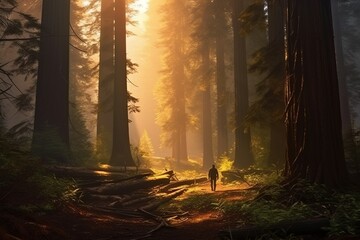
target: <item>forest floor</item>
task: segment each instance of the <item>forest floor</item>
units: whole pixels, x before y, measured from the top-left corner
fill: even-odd
[[[68,205],[64,206],[59,210],[40,216],[32,217],[35,222],[41,227],[43,233],[38,232],[33,236],[28,235],[28,239],[85,239],[104,240],[117,239],[121,240],[136,239],[160,240],[162,239],[203,240],[219,239],[218,234],[220,230],[225,230],[230,227],[234,227],[239,219],[235,216],[224,215],[221,209],[214,208],[214,203],[224,201],[245,200],[251,198],[252,193],[245,189],[249,187],[245,184],[231,185],[224,185],[219,183],[215,192],[211,191],[209,181],[189,188],[187,192],[163,206],[152,214],[162,214],[164,211],[179,210],[178,203],[188,201],[188,206],[183,209],[184,215],[165,221],[170,225],[166,226],[157,220],[149,217],[137,218],[117,216],[97,212],[91,209],[85,209],[76,205]],[[202,199],[211,199],[211,201],[202,201]],[[193,198],[193,202],[186,200]],[[203,206],[196,206],[199,202]]]
[[[301,204],[293,204],[287,209],[281,209],[274,201],[288,200],[287,190],[272,202],[267,201],[269,195],[261,195],[266,200],[258,202],[259,188],[263,185],[254,179],[249,178],[251,186],[244,179],[227,185],[219,181],[216,191],[211,191],[209,181],[204,177],[205,173],[183,173],[175,176],[172,171],[154,174],[150,173],[136,173],[131,180],[121,175],[117,176],[114,171],[112,179],[94,177],[94,171],[86,172],[77,169],[77,173],[82,174],[83,180],[79,180],[67,182],[66,186],[73,186],[68,190],[74,194],[65,199],[60,198],[55,200],[57,184],[48,184],[53,177],[35,179],[37,183],[42,184],[44,180],[48,182],[42,189],[46,194],[41,194],[32,181],[19,181],[5,192],[0,194],[0,239],[19,240],[127,240],[200,240],[225,239],[221,237],[237,234],[239,229],[247,231],[255,228],[253,236],[262,236],[266,239],[272,239],[263,236],[274,236],[267,232],[269,228],[264,229],[264,225],[255,226],[256,221],[262,222],[267,221],[275,223],[282,219],[303,219],[292,215],[310,210]],[[284,237],[310,240],[321,239],[360,239],[359,236],[342,237],[337,238],[324,235],[310,235],[320,233],[323,225],[318,225],[315,232],[308,231],[309,225],[322,224],[330,221],[325,217],[318,219],[306,213],[302,213],[305,225],[300,220],[296,222],[285,221],[286,225],[272,225],[272,230],[278,229],[281,234],[283,229],[293,225],[306,230],[299,233],[299,238],[287,233]],[[325,203],[309,202],[315,206],[316,212],[323,209],[324,204],[332,203],[326,198],[321,198]],[[355,208],[355,216],[351,215],[346,223],[353,221],[355,230],[358,219]],[[44,201],[40,201],[39,195],[49,196],[51,203]],[[298,193],[294,187],[294,194],[301,197],[304,189],[300,187]],[[317,188],[313,191],[316,196],[320,194],[328,196]],[[349,199],[350,203],[357,203],[355,198],[347,195]],[[127,190],[140,186],[142,188],[132,192]],[[354,209],[355,205],[351,204],[345,209]],[[62,194],[64,194],[64,187],[58,187]],[[74,172],[65,171],[68,175],[73,176]],[[311,192],[304,194],[313,199]],[[61,168],[62,172],[70,169]],[[241,239],[248,234],[241,234]],[[347,216],[352,212],[344,212]],[[169,184],[170,178],[175,178]],[[163,179],[169,181],[164,184]],[[280,192],[276,190],[274,196]],[[335,202],[331,206],[340,204]],[[117,192],[113,192],[115,186]]]

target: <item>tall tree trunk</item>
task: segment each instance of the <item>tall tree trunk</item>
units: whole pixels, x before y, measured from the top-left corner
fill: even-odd
[[[285,78],[285,54],[284,47],[285,49],[284,36],[285,32],[284,31],[284,8],[285,4],[284,0],[269,0],[268,3],[268,22],[269,48],[273,48],[277,49],[278,54],[274,56],[274,60],[278,66],[278,70],[277,76],[279,76],[277,85],[278,84],[283,86],[283,81]],[[285,126],[282,118],[275,118],[270,127],[270,144],[268,161],[269,165],[275,165],[281,168],[285,162]],[[283,100],[283,91],[281,91],[280,96],[276,95]]]
[[[312,182],[320,183],[332,187],[341,187],[346,181],[347,172],[345,164],[342,138],[339,93],[334,46],[330,0],[315,1],[287,0],[287,10],[288,14],[287,25],[287,75],[285,89],[286,111],[287,155],[285,174],[290,179],[304,178]]]
[[[174,70],[173,74],[173,78],[175,81],[174,87],[175,103],[173,111],[174,111],[174,122],[175,126],[173,137],[176,138],[172,141],[175,143],[173,151],[175,153],[173,157],[177,162],[184,161],[188,161],[187,142],[187,121],[185,93],[185,83],[186,75],[185,77],[184,42],[184,36],[183,29],[179,29],[173,41],[173,44],[175,55],[178,59],[174,61],[176,65],[173,66]],[[184,25],[184,17],[179,18],[179,25],[183,27]]]
[[[178,72],[182,77],[177,78],[179,82],[176,84],[176,88],[175,93],[177,101],[174,111],[175,117],[175,127],[173,135],[173,144],[174,142],[173,149],[173,157],[177,162],[184,161],[188,161],[187,142],[187,136],[186,131],[187,129],[186,124],[187,120],[185,108],[185,100],[184,77],[185,79],[184,66],[179,65],[174,67],[180,72]]]
[[[271,165],[275,166],[279,168],[283,168],[285,161],[285,148],[286,144],[285,133],[285,126],[283,122],[284,121],[274,121],[270,126],[270,145],[269,150],[268,165],[271,166]]]
[[[225,50],[224,50],[226,30],[225,25],[225,9],[223,0],[215,0],[216,8],[215,12],[216,34],[216,76],[217,98],[217,154],[218,158],[225,154],[226,156],[229,149],[228,142],[228,133],[227,106],[226,85],[225,62]]]
[[[253,157],[251,150],[251,138],[250,129],[244,127],[243,122],[248,110],[249,106],[248,91],[247,72],[246,49],[246,42],[245,37],[241,35],[240,24],[239,18],[241,13],[244,9],[243,1],[233,0],[233,21],[234,43],[234,66],[235,98],[235,161],[234,163],[236,167],[242,168],[246,168],[250,166],[254,162]]]
[[[110,161],[110,165],[129,166],[135,166],[135,164],[131,154],[130,148],[128,118],[128,110],[127,99],[128,93],[127,88],[126,41],[126,0],[115,0],[115,74],[114,97],[113,142],[112,153]]]
[[[41,27],[38,78],[36,88],[36,97],[34,127],[33,143],[32,147],[34,152],[40,155],[44,158],[49,158],[64,162],[68,160],[69,156],[69,32],[70,4],[70,0],[43,0]]]
[[[111,154],[113,135],[113,111],[114,93],[113,95],[114,87],[114,13],[114,0],[101,0],[101,14],[100,37],[100,49],[99,72],[98,98],[97,133],[97,155],[102,159],[109,159]]]
[[[355,162],[355,167],[359,168],[356,162],[357,158],[356,147],[354,140],[354,135],[352,125],[352,120],[349,101],[349,94],[347,88],[346,79],[346,75],[344,69],[344,59],[342,39],[342,35],[339,17],[338,10],[338,0],[331,0],[332,11],[334,30],[335,43],[335,47],[337,66],[339,84],[340,100],[340,104],[342,123],[342,131],[344,143],[345,152],[345,156]]]
[[[206,39],[203,48],[202,54],[203,74],[203,82],[204,86],[203,97],[203,117],[202,115],[203,123],[203,167],[207,169],[211,167],[214,162],[213,153],[212,128],[211,103],[211,97],[210,78],[211,80],[210,73],[210,51],[208,43]]]

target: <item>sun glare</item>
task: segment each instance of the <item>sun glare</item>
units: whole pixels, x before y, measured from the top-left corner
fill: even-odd
[[[141,14],[146,12],[148,10],[149,0],[135,0],[135,1],[132,6]]]
[[[90,5],[90,0],[83,0],[82,3],[83,6],[85,7]]]

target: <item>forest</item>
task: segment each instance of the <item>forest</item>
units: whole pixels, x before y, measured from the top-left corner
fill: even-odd
[[[274,239],[360,239],[360,21],[360,1],[355,0],[34,0],[0,0],[0,239],[11,240],[63,239],[126,240],[155,239],[191,240]]]

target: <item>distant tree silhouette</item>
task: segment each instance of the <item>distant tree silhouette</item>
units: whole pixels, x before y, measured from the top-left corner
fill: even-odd
[[[188,160],[187,143],[187,134],[188,118],[186,98],[186,90],[187,76],[186,72],[187,54],[187,43],[189,35],[189,27],[187,6],[188,1],[169,0],[163,3],[162,10],[164,26],[161,30],[161,45],[164,50],[164,66],[162,71],[163,77],[158,83],[156,94],[158,103],[157,122],[162,130],[161,139],[164,145],[171,147],[172,151],[172,157],[178,162]]]

